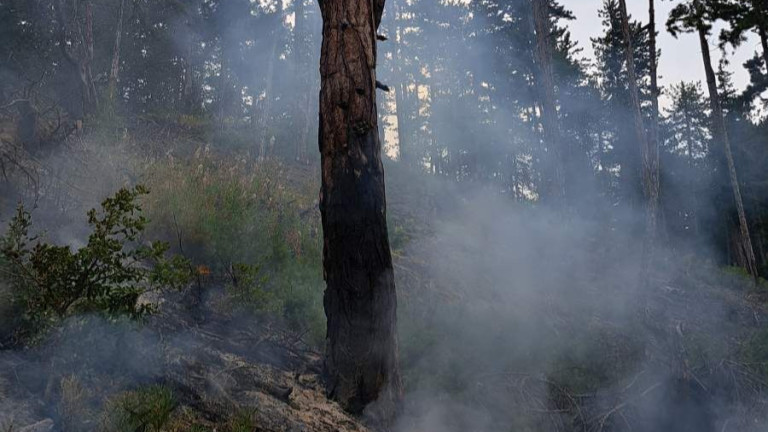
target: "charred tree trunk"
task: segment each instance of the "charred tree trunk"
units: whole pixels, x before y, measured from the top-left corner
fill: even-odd
[[[552,57],[551,28],[549,14],[549,0],[532,0],[532,8],[536,47],[535,51],[536,65],[536,80],[539,85],[541,112],[541,121],[545,145],[547,150],[546,166],[544,184],[545,199],[549,199],[555,202],[562,202],[566,196],[564,168],[560,138],[560,130],[556,103]]]
[[[706,75],[711,107],[715,137],[723,143],[728,169],[731,184],[738,216],[742,249],[746,270],[757,280],[759,276],[755,255],[750,235],[736,170],[723,114],[714,70],[712,66],[706,30],[701,24],[698,28],[698,33]]]
[[[401,385],[397,362],[398,354],[396,339],[396,296],[386,220],[386,207],[384,177],[378,129],[375,87],[376,77],[376,31],[380,22],[384,2],[367,0],[322,0],[320,4],[323,22],[323,36],[320,66],[321,79],[319,144],[322,167],[322,184],[320,200],[324,240],[323,267],[327,287],[323,298],[327,318],[326,355],[327,388],[329,395],[350,412],[359,413],[370,403],[377,400],[383,416],[391,415],[401,394]]]
[[[643,256],[643,269],[646,274],[654,252],[658,220],[659,184],[657,162],[657,152],[653,148],[645,130],[640,102],[634,58],[634,51],[626,4],[626,0],[620,0],[620,7],[622,30],[624,42],[630,100],[634,123],[635,134],[641,149],[642,167],[642,176],[643,188],[646,200],[645,218],[646,228],[646,235]],[[655,64],[655,35],[651,57]],[[651,4],[651,11],[653,14],[653,8]]]
[[[119,74],[120,56],[120,52],[122,35],[125,0],[121,0],[118,12],[118,18],[116,28],[115,41],[113,49],[113,54],[109,78],[109,97],[110,101],[114,101]]]

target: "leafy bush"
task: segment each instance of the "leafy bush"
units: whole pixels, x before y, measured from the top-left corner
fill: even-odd
[[[0,254],[3,258],[2,269],[9,281],[13,305],[20,313],[16,320],[16,337],[24,339],[71,315],[81,313],[98,313],[108,317],[125,316],[140,318],[152,312],[151,305],[138,303],[139,296],[148,291],[165,288],[182,288],[189,279],[189,264],[180,256],[166,257],[168,244],[160,242],[138,244],[148,221],[142,214],[137,199],[149,192],[145,187],[137,186],[132,189],[122,189],[102,202],[100,211],[93,209],[88,212],[88,223],[92,230],[86,245],[74,251],[68,246],[57,246],[42,241],[41,236],[30,236],[31,214],[20,204],[7,232],[0,242]]]

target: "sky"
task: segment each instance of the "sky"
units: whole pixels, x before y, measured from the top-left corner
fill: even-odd
[[[657,44],[661,51],[659,67],[659,82],[663,87],[682,81],[700,81],[705,89],[705,78],[698,38],[695,34],[682,34],[676,39],[666,32],[665,23],[670,11],[678,1],[674,0],[656,0],[656,18],[659,35]],[[575,13],[576,20],[568,24],[572,34],[584,51],[585,57],[594,58],[590,39],[599,35],[602,30],[602,24],[598,12],[602,4],[602,0],[562,0],[561,4]],[[729,70],[734,73],[734,83],[738,89],[744,89],[750,77],[742,66],[758,49],[759,41],[752,35],[734,54],[732,49],[727,50],[730,62]],[[647,23],[648,19],[648,0],[627,0],[627,7],[632,18]],[[717,68],[717,64],[722,54],[716,44],[720,26],[709,38],[714,67]],[[662,96],[662,106],[667,101]]]

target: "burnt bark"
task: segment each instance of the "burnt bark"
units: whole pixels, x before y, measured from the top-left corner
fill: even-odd
[[[749,230],[735,165],[732,153],[731,146],[724,118],[714,70],[712,66],[709,45],[707,39],[707,30],[703,25],[699,25],[697,29],[701,48],[707,83],[712,114],[714,136],[723,143],[731,186],[737,211],[741,241],[741,251],[743,255],[746,269],[757,281],[759,276],[756,260]]]
[[[329,395],[350,412],[359,413],[370,403],[377,400],[381,415],[388,416],[393,412],[402,391],[397,362],[398,354],[396,339],[396,297],[392,261],[387,232],[384,176],[378,130],[375,87],[376,75],[376,34],[384,1],[358,0],[322,0],[320,4],[323,22],[323,36],[320,66],[321,79],[319,140],[322,168],[322,183],[320,199],[324,241],[323,264],[326,285],[324,303],[327,320],[326,355],[327,388]]]
[[[628,75],[628,85],[636,138],[641,149],[642,167],[642,177],[643,189],[646,200],[645,217],[646,233],[643,256],[643,269],[646,274],[653,255],[657,233],[659,200],[658,153],[651,142],[655,137],[649,138],[646,134],[640,102],[634,58],[634,50],[626,5],[626,0],[620,0],[621,23],[625,49],[626,64]],[[655,65],[655,34],[653,37],[651,58]],[[651,4],[650,11],[653,17],[653,5]],[[651,29],[652,34],[656,31]]]

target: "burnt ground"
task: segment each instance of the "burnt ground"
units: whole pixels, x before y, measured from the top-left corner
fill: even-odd
[[[321,377],[321,357],[301,341],[301,335],[290,332],[274,322],[219,312],[215,306],[217,295],[213,294],[203,306],[190,311],[189,296],[173,293],[162,296],[158,313],[142,327],[127,323],[109,323],[94,317],[71,320],[46,343],[26,352],[0,354],[0,423],[7,431],[25,431],[114,430],[103,423],[110,410],[110,401],[124,392],[158,383],[172,390],[175,398],[172,420],[162,429],[177,431],[202,430],[234,430],[229,424],[233,416],[245,413],[258,431],[365,431],[363,425],[325,398]],[[73,380],[81,391],[71,391]]]

